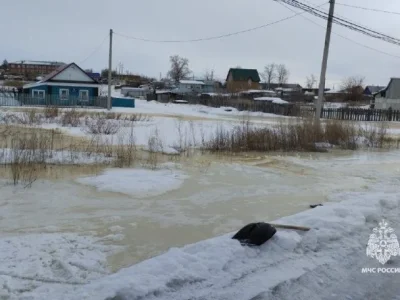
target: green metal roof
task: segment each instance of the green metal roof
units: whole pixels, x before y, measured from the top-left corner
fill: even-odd
[[[255,69],[247,69],[235,68],[231,68],[228,73],[227,77],[227,81],[231,73],[234,81],[247,81],[250,77],[253,82],[260,82],[260,77],[258,71]]]

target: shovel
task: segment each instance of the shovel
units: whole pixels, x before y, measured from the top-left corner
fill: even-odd
[[[245,226],[236,233],[232,238],[238,240],[243,245],[255,246],[259,246],[263,244],[275,235],[276,231],[276,228],[305,231],[309,231],[311,229],[308,227],[298,226],[292,225],[276,224],[272,224],[261,222],[257,223],[251,223]]]

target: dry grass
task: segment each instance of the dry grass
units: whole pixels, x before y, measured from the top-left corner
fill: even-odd
[[[86,116],[85,121],[85,126],[83,129],[84,132],[89,134],[100,135],[113,135],[118,133],[121,127],[120,122],[113,120],[105,118],[105,116],[98,116],[95,118]]]
[[[80,119],[82,117],[83,113],[79,112],[75,109],[71,109],[64,112],[61,116],[61,125],[64,127],[68,126],[73,127],[77,127],[81,124]]]
[[[35,125],[39,125],[43,123],[43,115],[40,114],[35,111],[37,110],[31,109],[17,114],[9,113],[2,113],[0,116],[0,123],[5,124],[12,125],[10,124],[23,125],[27,125],[31,126]]]
[[[245,122],[231,130],[226,130],[221,127],[217,127],[216,131],[209,141],[203,142],[203,148],[215,152],[239,152],[258,151],[262,152],[277,151],[318,151],[317,143],[328,143],[344,149],[354,150],[358,148],[363,140],[368,142],[364,144],[369,147],[383,147],[386,135],[386,131],[383,129],[366,130],[361,128],[358,124],[344,121],[330,121],[323,125],[316,124],[312,119],[303,119],[288,123],[282,123],[276,126],[268,127],[259,127],[253,126],[249,121]]]
[[[49,106],[44,109],[44,115],[46,119],[53,119],[59,116],[59,108],[56,106]]]

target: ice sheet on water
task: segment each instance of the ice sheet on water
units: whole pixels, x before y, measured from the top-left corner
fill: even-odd
[[[109,169],[97,176],[87,177],[76,179],[79,183],[87,185],[94,186],[97,190],[102,191],[121,193],[138,197],[147,197],[160,195],[179,188],[187,177],[182,171],[167,169],[150,170],[146,169]]]

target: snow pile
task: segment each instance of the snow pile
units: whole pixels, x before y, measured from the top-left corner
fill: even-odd
[[[187,177],[182,171],[163,169],[156,170],[138,169],[108,169],[103,174],[92,177],[79,178],[77,181],[82,184],[93,186],[100,191],[104,191],[120,193],[131,195],[135,197],[147,197],[160,195],[179,188]]]
[[[290,102],[280,99],[282,98],[272,97],[257,97],[259,98],[254,98],[255,101],[266,101],[271,102],[275,104],[287,104]]]
[[[308,232],[279,230],[273,238],[261,247],[255,248],[243,247],[236,241],[231,239],[231,234],[204,241],[177,249],[171,249],[165,254],[143,262],[91,283],[58,299],[74,299],[78,294],[81,299],[206,299],[337,299],[393,299],[399,292],[396,275],[368,275],[360,273],[362,268],[380,267],[379,261],[365,256],[366,246],[373,227],[376,227],[384,216],[395,230],[400,233],[400,223],[398,219],[398,210],[400,206],[400,196],[394,188],[390,193],[381,192],[340,194],[336,197],[346,201],[339,203],[330,203],[324,206],[275,221],[278,223],[308,226],[313,229]],[[400,267],[400,259],[393,257],[390,263],[391,268]]]
[[[9,297],[16,297],[11,299],[15,299],[22,293],[36,292],[36,289],[41,287],[46,293],[48,286],[73,286],[87,283],[91,280],[96,279],[108,274],[108,270],[106,266],[106,256],[115,252],[118,248],[96,244],[96,239],[67,233],[63,234],[37,234],[0,238],[0,299],[10,299]]]
[[[44,149],[44,150],[39,149],[35,151],[33,150],[18,150],[6,148],[2,148],[0,151],[0,164],[9,164],[18,161],[26,161],[39,163],[43,162],[49,164],[80,164],[78,165],[87,164],[85,165],[91,164],[106,163],[111,161],[111,158],[104,156],[106,155],[101,154],[85,152],[63,151],[48,150]]]
[[[146,144],[143,148],[143,150],[151,152],[160,153],[168,155],[178,155],[181,153],[176,149],[175,148],[168,146],[164,146],[159,144],[153,145],[155,146],[150,147],[147,145]]]
[[[348,104],[347,103],[337,102],[325,102],[323,106],[325,107],[323,108],[332,109],[336,109],[343,108],[347,107]]]

